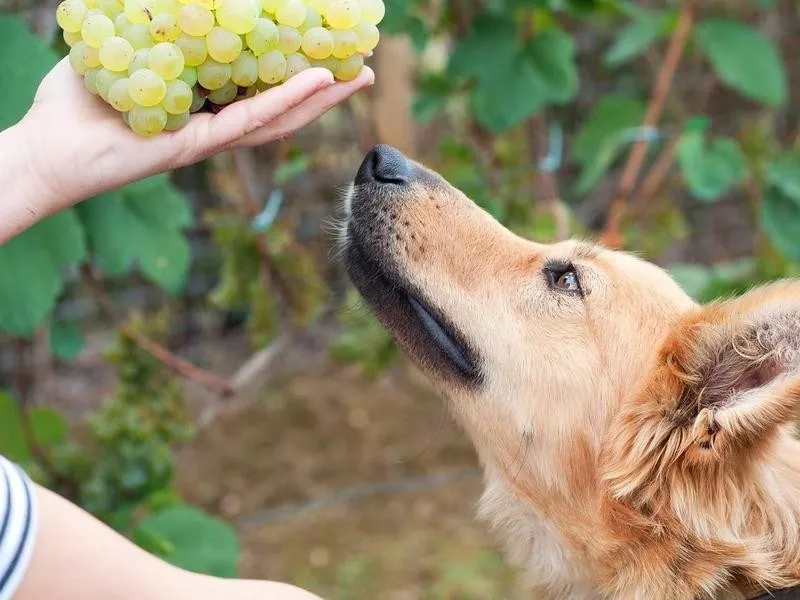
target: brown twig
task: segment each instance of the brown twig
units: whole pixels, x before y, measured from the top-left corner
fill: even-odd
[[[677,25],[670,40],[664,60],[656,79],[654,89],[641,127],[650,128],[655,127],[660,118],[687,41],[693,26],[698,0],[683,0]],[[627,203],[635,188],[645,161],[650,142],[646,138],[635,143],[628,157],[620,182],[618,191],[611,204],[607,223],[600,237],[601,243],[613,248],[619,248],[622,244],[621,225]]]
[[[195,381],[220,396],[227,397],[235,392],[234,386],[228,381],[193,364],[179,357],[128,324],[124,323],[120,327],[120,331],[141,348],[149,353],[167,367],[183,377]],[[114,322],[113,309],[106,292],[101,283],[95,278],[90,266],[84,265],[81,269],[82,279],[104,316],[110,323]]]

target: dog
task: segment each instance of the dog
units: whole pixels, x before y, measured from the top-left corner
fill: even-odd
[[[344,259],[350,278],[377,318],[447,399],[452,413],[473,440],[486,479],[479,512],[505,540],[509,559],[525,572],[534,598],[562,599],[679,600],[752,598],[765,594],[786,594],[800,584],[800,445],[793,428],[800,397],[800,281],[781,281],[758,288],[740,297],[698,306],[664,270],[635,256],[580,241],[545,244],[516,237],[437,174],[388,146],[377,146],[366,156],[348,193],[342,239]]]

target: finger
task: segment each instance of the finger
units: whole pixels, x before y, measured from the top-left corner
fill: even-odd
[[[375,77],[374,72],[369,67],[365,67],[357,78],[351,81],[336,84],[315,94],[293,109],[276,118],[266,126],[234,142],[230,147],[256,146],[287,136],[304,127],[347,99],[360,90],[370,86],[374,83]]]
[[[189,123],[174,139],[183,146],[180,160],[187,164],[208,156],[246,136],[250,133],[265,127],[279,116],[299,105],[319,91],[331,86],[334,82],[332,74],[324,69],[308,69],[279,86],[267,90],[248,99],[233,103],[215,115],[203,114],[193,116]]]

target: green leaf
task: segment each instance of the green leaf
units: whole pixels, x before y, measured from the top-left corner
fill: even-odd
[[[28,445],[23,432],[19,406],[12,396],[0,389],[0,454],[12,461],[22,463],[30,459],[30,455]]]
[[[276,168],[273,177],[274,181],[277,186],[284,186],[294,179],[307,172],[311,164],[311,158],[306,154],[299,154],[285,161]]]
[[[636,58],[642,54],[659,38],[664,22],[663,16],[648,14],[644,17],[636,20],[621,30],[614,43],[604,57],[605,64],[612,67],[619,66]]]
[[[193,220],[190,206],[185,196],[171,186],[166,176],[156,176],[102,195],[80,204],[76,210],[86,230],[90,246],[100,267],[113,277],[117,277],[128,274],[137,262],[144,275],[169,293],[176,293],[180,291],[186,279],[190,262],[190,248],[182,230],[191,225]]]
[[[688,295],[699,301],[708,287],[712,276],[711,269],[703,265],[689,264],[675,264],[669,267],[669,272],[673,278],[683,289]]]
[[[579,79],[575,59],[575,46],[573,38],[567,33],[560,29],[553,27],[543,31],[532,39],[524,50],[524,58],[530,63],[539,82],[543,96],[542,100],[549,104],[564,104],[573,99],[578,90]]]
[[[451,79],[445,75],[439,74],[423,74],[418,82],[416,95],[414,99],[412,109],[417,120],[424,125],[430,122],[443,111],[455,90]]]
[[[747,97],[771,106],[781,106],[787,99],[787,77],[782,59],[775,43],[751,27],[739,21],[720,19],[708,19],[699,24],[696,29],[697,42],[708,58],[721,80]]]
[[[767,192],[761,206],[761,227],[767,233],[775,247],[786,259],[793,261],[800,261],[800,202],[784,194],[781,189],[773,185]]]
[[[0,247],[0,331],[17,336],[26,336],[32,334],[55,305],[56,301],[63,289],[61,269],[82,261],[87,255],[81,226],[73,210],[66,210],[43,221]]]
[[[71,361],[78,357],[84,347],[84,340],[81,332],[78,326],[73,322],[68,322],[53,320],[50,325],[50,344],[53,355],[58,358],[65,361]]]
[[[0,131],[17,122],[28,110],[41,80],[58,59],[57,55],[39,38],[31,34],[23,20],[17,16],[0,14],[0,87],[3,91],[0,103]],[[24,60],[20,60],[19,56],[24,56]]]
[[[134,534],[136,539],[142,540],[147,539],[167,561],[176,566],[195,572],[220,577],[235,577],[237,573],[237,564],[240,551],[240,544],[235,530],[227,524],[189,506],[179,506],[165,509],[147,517],[140,523]]]
[[[770,183],[780,189],[782,193],[800,202],[800,151],[794,151],[782,155],[773,160],[768,166],[767,171],[767,178]]]
[[[599,182],[620,155],[627,142],[627,132],[623,130],[606,136],[595,152],[589,160],[587,160],[575,186],[575,192],[580,195],[586,194],[589,191]]]
[[[518,124],[539,111],[545,104],[545,94],[540,81],[529,63],[519,57],[507,66],[497,65],[494,78],[480,83],[472,93],[471,105],[477,119],[484,127],[493,132],[502,132]]]
[[[63,443],[67,440],[68,430],[68,424],[63,414],[54,408],[48,407],[34,407],[29,412],[29,417],[34,437],[37,443],[43,447],[52,447],[57,446]]]
[[[475,77],[481,82],[496,80],[498,70],[506,72],[514,62],[518,53],[516,41],[516,25],[510,17],[503,17],[484,13],[474,19],[469,32],[455,47],[451,55],[448,70],[453,76],[466,78]]]
[[[640,125],[644,117],[645,111],[645,105],[642,100],[633,96],[622,94],[613,94],[602,97],[593,108],[577,135],[573,147],[572,154],[575,160],[585,165],[594,159],[607,138]]]
[[[743,182],[748,176],[746,161],[737,141],[731,138],[716,138],[709,145],[701,132],[690,132],[684,134],[678,144],[678,160],[685,180],[691,192],[697,199],[708,202],[716,200],[734,186]]]

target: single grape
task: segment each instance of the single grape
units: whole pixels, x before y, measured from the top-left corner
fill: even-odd
[[[209,93],[207,97],[208,101],[219,106],[225,105],[233,102],[238,94],[238,86],[231,81],[228,81],[220,88]]]
[[[113,20],[116,19],[119,14],[123,12],[123,5],[117,0],[100,0],[99,9],[107,16]]]
[[[99,55],[99,49],[86,45],[82,47],[82,58],[83,62],[88,68],[92,69],[99,68],[101,65]]]
[[[162,13],[155,15],[149,26],[150,33],[154,41],[159,42],[175,42],[182,32],[178,25],[176,16],[168,13]]]
[[[148,64],[150,69],[163,79],[169,81],[177,78],[183,70],[185,65],[184,57],[180,49],[177,45],[167,42],[160,42],[150,49]]]
[[[331,56],[334,45],[334,40],[331,32],[322,27],[316,27],[308,30],[303,36],[302,43],[302,50],[307,57],[320,60]]]
[[[205,104],[206,100],[205,96],[200,93],[197,88],[192,88],[193,97],[192,102],[190,109],[190,113],[194,113],[202,109]]]
[[[209,57],[205,62],[197,67],[198,83],[204,88],[208,90],[215,90],[220,88],[230,80],[232,69],[230,64],[221,63]]]
[[[254,54],[249,51],[243,51],[231,65],[232,68],[231,79],[235,84],[241,87],[247,87],[255,84],[258,79],[258,62]]]
[[[256,84],[256,91],[258,92],[262,92],[275,86],[273,85],[275,84],[270,84],[265,82],[260,79],[259,80]]]
[[[164,130],[167,131],[177,131],[181,129],[187,125],[190,119],[190,113],[187,109],[187,111],[177,115],[168,114],[166,124]]]
[[[56,19],[58,24],[64,31],[73,32],[77,32],[81,31],[82,25],[87,13],[88,8],[82,0],[65,0],[58,5],[56,12]]]
[[[100,69],[98,68],[91,68],[86,71],[84,78],[84,83],[87,90],[91,93],[95,95],[98,93],[96,85],[96,81],[97,75]]]
[[[361,19],[361,8],[358,0],[331,0],[325,12],[325,17],[328,23],[332,28],[339,29],[349,29],[358,24]]]
[[[99,48],[103,41],[115,35],[114,24],[107,16],[100,14],[88,16],[84,21],[81,30],[82,39],[90,46],[95,48]]]
[[[287,80],[293,77],[299,73],[311,67],[311,65],[307,57],[300,53],[295,53],[286,57],[286,71],[284,79]]]
[[[360,0],[361,4],[361,19],[366,23],[377,26],[383,19],[385,15],[385,6],[383,0]]]
[[[215,60],[222,63],[231,63],[239,55],[242,50],[243,44],[241,38],[236,34],[221,27],[214,27],[205,38],[209,56]]]
[[[288,0],[262,0],[262,9],[266,12],[274,15],[286,2]]]
[[[215,20],[214,15],[208,8],[195,4],[186,4],[180,8],[178,16],[178,23],[182,31],[188,35],[198,37],[207,35],[214,26]]]
[[[331,0],[306,0],[306,4],[309,9],[314,11],[321,15],[324,14]]]
[[[303,24],[307,14],[307,9],[302,0],[286,0],[275,14],[276,19],[280,24],[296,28]]]
[[[130,82],[128,78],[123,78],[114,82],[107,93],[107,101],[113,108],[120,112],[126,112],[131,110],[135,104],[129,93],[129,86]]]
[[[283,81],[287,68],[287,62],[286,58],[282,52],[278,50],[274,50],[258,57],[258,75],[260,80],[267,84],[274,84]]]
[[[269,18],[258,18],[255,23],[254,28],[246,34],[245,40],[248,47],[256,56],[258,56],[277,47],[279,38],[278,28]]]
[[[72,46],[69,53],[69,61],[71,66],[76,73],[84,76],[90,67],[84,60],[84,51],[89,48],[85,42],[81,41]]]
[[[74,32],[63,31],[62,38],[63,36],[64,41],[70,48],[79,42],[82,42],[82,37],[80,31]]]
[[[343,81],[347,81],[355,79],[360,73],[364,65],[364,57],[360,54],[356,54],[348,58],[341,60],[333,73],[336,79]]]
[[[216,11],[216,19],[220,26],[237,34],[243,35],[253,30],[256,20],[260,15],[261,11],[260,3],[256,4],[256,0],[225,0],[222,4]]]
[[[182,80],[176,79],[167,83],[166,93],[162,103],[163,108],[170,114],[176,115],[188,111],[192,103],[192,88]]]
[[[186,66],[195,67],[203,63],[206,59],[208,54],[205,38],[189,36],[184,34],[179,37],[175,42],[183,54]]]
[[[128,123],[131,129],[136,133],[143,136],[153,136],[161,133],[164,129],[168,118],[165,110],[159,106],[142,106],[136,105],[128,112]]]
[[[124,36],[124,34],[127,29],[131,24],[130,22],[124,14],[119,14],[114,20],[115,31],[116,35],[120,36]]]
[[[298,28],[301,33],[305,33],[309,30],[314,28],[323,26],[323,21],[321,15],[316,11],[312,9],[308,9],[305,20]]]
[[[128,69],[128,73],[129,75],[138,70],[148,68],[149,64],[149,56],[150,48],[143,48],[136,51],[135,52]]]
[[[240,98],[250,98],[254,96],[258,93],[257,85],[253,85],[248,87],[243,95],[240,95]]]
[[[335,72],[338,67],[340,60],[332,56],[325,59],[319,60],[314,59],[310,60],[311,66],[318,68],[323,68],[333,73]]]
[[[197,69],[193,66],[186,66],[183,72],[179,75],[179,79],[187,83],[190,87],[194,86],[197,82]]]
[[[127,28],[123,34],[123,37],[129,41],[135,50],[139,50],[143,48],[149,48],[153,46],[154,42],[150,33],[148,25],[140,23],[134,23]]]
[[[154,15],[167,14],[176,17],[178,15],[181,5],[177,0],[152,0],[153,4],[153,11]]]
[[[132,24],[149,24],[153,15],[152,11],[148,4],[147,0],[125,0],[124,5],[124,14]]]
[[[358,43],[358,39],[355,33],[351,30],[332,30],[331,33],[334,43],[332,54],[335,58],[343,59],[348,58],[357,52]]]
[[[297,29],[283,25],[278,25],[279,37],[278,48],[285,56],[296,52],[300,50],[302,43],[302,36]]]
[[[134,55],[134,50],[129,41],[121,37],[115,36],[105,40],[100,47],[99,52],[99,58],[102,66],[111,71],[118,72],[127,71]]]
[[[380,34],[378,28],[374,25],[365,22],[361,22],[355,26],[352,30],[355,34],[358,40],[357,51],[363,54],[367,54],[375,49],[379,42]]]
[[[98,70],[95,81],[95,86],[100,97],[107,101],[108,93],[113,84],[121,79],[125,78],[125,74],[111,71],[105,68],[102,68]]]
[[[139,69],[130,75],[129,80],[129,92],[132,99],[139,105],[149,107],[157,105],[162,101],[166,93],[166,83],[162,78],[150,69]]]

